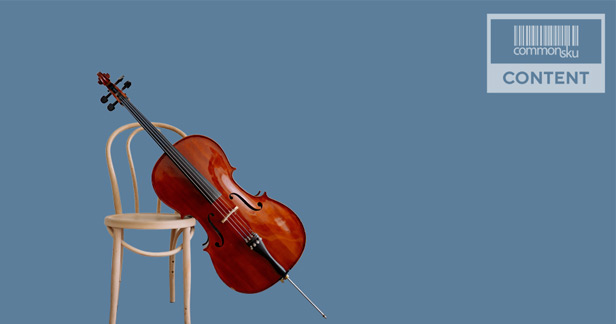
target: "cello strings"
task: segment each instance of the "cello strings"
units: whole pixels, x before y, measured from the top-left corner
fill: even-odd
[[[230,210],[231,215],[227,214],[224,216],[229,215],[228,220],[228,221],[236,224],[247,232],[248,232],[247,237],[250,238],[254,232],[250,226],[249,226],[241,215],[238,216],[236,212],[227,207],[224,201],[220,198],[219,198],[213,203],[215,206],[219,206],[224,210]],[[235,220],[237,218],[239,221]]]
[[[248,229],[250,229],[249,232],[249,236],[252,234],[254,234],[254,230],[253,232],[252,229],[247,223],[247,222],[241,214],[239,215],[234,212],[233,213],[229,218],[229,220],[236,218],[239,220],[238,223],[241,224],[243,223],[243,226]],[[217,204],[220,200],[220,204],[225,207],[221,207],[223,208],[226,207],[224,200],[218,199],[216,202]]]
[[[255,233],[247,222],[241,214],[233,212],[233,214],[229,216],[229,221],[231,221],[236,222],[235,218],[239,219],[238,220],[237,223],[247,230],[248,232],[248,238],[252,237],[254,233]],[[224,200],[219,199],[215,201],[221,200],[220,201],[221,204],[226,207]]]
[[[154,126],[143,116],[134,112],[139,110],[127,100],[127,104],[136,111],[129,110],[134,116],[141,123],[144,128],[152,137],[163,150],[167,153],[174,163],[187,177],[200,192],[205,195],[208,200],[212,201],[215,199],[211,198],[216,195],[211,189],[198,183],[197,179],[194,174],[181,158],[176,155],[175,148],[172,148],[170,144]]]
[[[236,217],[239,219],[238,223],[243,223],[243,225],[249,229],[250,229],[250,233],[251,235],[255,233],[254,232],[250,226],[242,215],[240,215]],[[234,217],[236,216],[234,215],[233,215]]]
[[[219,199],[213,199],[214,193],[207,185],[205,186],[198,181],[199,177],[195,175],[195,169],[190,164],[186,165],[188,161],[185,160],[179,153],[166,139],[145,117],[139,113],[137,109],[130,101],[125,98],[121,98],[127,108],[130,106],[129,112],[141,123],[144,128],[161,147],[165,146],[167,151],[171,154],[170,158],[175,159],[176,164],[181,171],[185,172],[187,177],[191,181],[198,191],[211,201],[214,208],[224,217],[231,212],[224,202]],[[242,216],[237,218],[245,224],[235,220],[235,215],[230,215],[229,220],[230,225],[233,227],[237,234],[245,240],[251,236],[252,230],[248,230],[247,227],[250,228]],[[226,215],[223,211],[227,210]],[[145,126],[151,126],[149,128]]]

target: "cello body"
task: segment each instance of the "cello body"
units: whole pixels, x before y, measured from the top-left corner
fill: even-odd
[[[218,144],[209,138],[201,135],[192,135],[181,139],[173,145],[195,168],[204,177],[221,193],[215,204],[210,203],[193,185],[166,154],[162,155],[155,165],[152,174],[153,188],[160,199],[167,205],[178,212],[182,217],[191,216],[198,220],[207,233],[208,241],[204,250],[210,255],[216,272],[226,285],[241,293],[256,293],[265,290],[283,278],[264,257],[248,248],[245,240],[238,232],[238,228],[224,221],[226,211],[222,212],[216,206],[224,205],[235,211],[233,216],[248,224],[248,228],[258,234],[274,259],[287,271],[297,263],[305,247],[306,235],[301,221],[292,210],[279,202],[268,197],[266,193],[256,196],[247,193],[234,180],[232,175],[235,168],[231,166],[225,154]]]

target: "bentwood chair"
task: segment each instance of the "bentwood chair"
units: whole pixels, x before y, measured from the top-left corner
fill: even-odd
[[[104,222],[113,239],[113,249],[111,283],[110,324],[116,323],[123,254],[123,248],[145,256],[154,257],[169,257],[169,273],[170,303],[175,302],[175,256],[180,250],[184,250],[183,255],[184,318],[185,323],[190,324],[190,303],[191,267],[190,241],[194,233],[195,218],[188,218],[181,219],[179,214],[161,213],[161,201],[157,199],[156,213],[140,213],[139,199],[136,174],[131,152],[131,142],[135,135],[144,129],[137,123],[132,123],[123,126],[114,131],[109,138],[106,147],[106,156],[111,182],[115,210],[115,214],[105,217]],[[115,172],[111,155],[111,147],[114,140],[122,131],[134,129],[127,139],[126,148],[133,184],[135,213],[123,213],[122,208],[118,183]],[[157,230],[165,229],[171,230],[170,239],[170,251],[152,252],[144,251],[133,246],[124,241],[124,229]],[[158,128],[164,128],[175,132],[185,138],[185,133],[173,126],[161,123],[152,123]],[[182,246],[176,246],[180,234],[184,235]]]

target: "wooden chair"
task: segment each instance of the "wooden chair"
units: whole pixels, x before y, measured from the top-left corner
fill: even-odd
[[[190,324],[190,303],[191,267],[190,241],[194,233],[195,218],[180,218],[179,214],[160,213],[161,203],[157,198],[156,213],[141,213],[139,207],[139,198],[135,170],[131,152],[131,141],[136,134],[144,129],[137,123],[132,123],[123,126],[114,131],[109,138],[106,147],[106,156],[111,182],[115,210],[115,214],[105,217],[104,222],[113,239],[113,249],[111,283],[111,289],[110,324],[116,323],[123,254],[123,247],[141,255],[153,257],[169,257],[169,269],[170,303],[175,302],[175,255],[183,249],[184,316],[186,324]],[[123,213],[118,184],[111,155],[111,147],[116,136],[122,132],[134,128],[136,129],[128,136],[126,146],[127,154],[131,172],[134,192],[135,213]],[[124,229],[158,230],[163,229],[171,230],[170,250],[161,252],[148,252],[134,247],[124,241]],[[171,130],[185,138],[185,133],[173,126],[161,123],[153,123],[154,126]],[[181,246],[175,247],[180,234],[183,234],[183,242]]]

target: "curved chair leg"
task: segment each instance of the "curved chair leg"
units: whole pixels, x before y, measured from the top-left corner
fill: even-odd
[[[190,238],[190,227],[188,227],[183,229],[183,269],[184,291],[184,310],[185,324],[190,324],[190,304],[191,282],[191,261]]]
[[[170,256],[169,257],[169,279],[170,299],[170,303],[174,303],[175,301],[175,254]],[[170,250],[174,249],[176,244],[175,236],[176,236],[177,229],[172,229],[171,231],[170,246]]]
[[[110,316],[109,323],[111,324],[115,324],[116,322],[119,295],[120,281],[121,272],[122,254],[122,244],[123,229],[116,228],[112,228],[113,232],[113,246],[112,263],[111,286]]]

